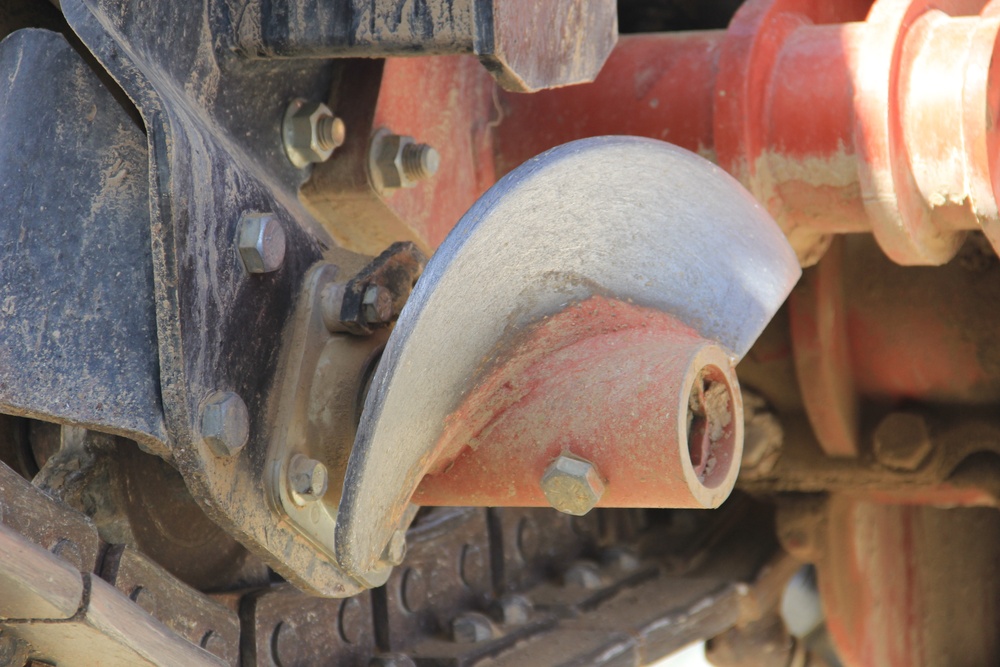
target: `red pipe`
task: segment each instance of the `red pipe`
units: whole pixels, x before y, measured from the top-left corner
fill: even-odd
[[[952,259],[968,229],[982,229],[995,247],[1000,247],[1000,219],[993,176],[1000,153],[997,136],[1000,108],[1000,65],[993,67],[1000,20],[983,0],[951,0],[932,4],[922,0],[879,0],[864,17],[870,1],[828,3],[821,0],[751,0],[742,7],[725,33],[678,33],[624,37],[595,83],[526,96],[505,94],[506,117],[499,127],[497,164],[500,174],[552,145],[589,135],[627,133],[664,139],[711,157],[742,181],[781,224],[805,266],[818,261],[835,233],[873,231],[885,253],[897,263],[935,265]]]

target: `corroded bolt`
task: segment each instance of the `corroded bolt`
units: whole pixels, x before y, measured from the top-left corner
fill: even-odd
[[[346,129],[342,120],[334,116],[333,112],[323,103],[296,99],[290,104],[285,113],[282,127],[284,147],[289,160],[300,169],[312,164],[327,161],[337,147],[342,145],[346,137]]]
[[[490,619],[481,613],[469,612],[456,617],[452,622],[452,638],[457,643],[476,643],[492,639],[495,635],[495,629]]]
[[[393,300],[392,293],[387,288],[377,285],[369,285],[364,292],[362,300],[362,317],[365,323],[370,324],[379,324],[391,321],[393,313]]]
[[[562,454],[546,469],[541,480],[541,489],[552,507],[564,513],[579,516],[587,514],[600,500],[605,490],[605,486],[596,468],[591,462],[571,454]]]
[[[269,273],[277,270],[282,264],[286,248],[286,237],[280,221],[271,213],[244,214],[239,224],[238,247],[241,258],[247,271],[253,274]]]
[[[564,584],[576,586],[589,590],[594,590],[600,588],[603,582],[600,569],[595,563],[588,561],[581,561],[572,565],[563,575]]]
[[[874,452],[878,461],[887,467],[899,470],[914,471],[926,460],[932,449],[932,444],[925,419],[920,415],[909,413],[896,412],[890,414],[883,419],[876,429],[873,438]]]
[[[326,466],[320,462],[300,454],[293,456],[288,466],[288,484],[292,498],[298,505],[304,505],[321,499],[328,489],[328,472]]]
[[[514,594],[503,595],[491,605],[491,613],[496,620],[504,624],[513,626],[526,624],[530,619],[533,607],[532,603],[525,596]]]
[[[238,395],[232,392],[214,392],[204,402],[201,413],[201,434],[204,441],[217,456],[233,456],[245,446],[249,435],[249,415],[246,405]]]
[[[396,566],[402,563],[405,557],[406,551],[406,538],[404,530],[396,530],[392,535],[383,552],[381,560],[392,566]]]
[[[419,181],[433,176],[439,168],[441,155],[432,147],[425,144],[417,144],[412,137],[393,134],[383,130],[374,135],[371,146],[370,167],[377,178],[376,185],[384,189],[407,188],[414,187]]]

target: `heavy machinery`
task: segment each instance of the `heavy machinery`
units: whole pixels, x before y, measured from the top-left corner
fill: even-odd
[[[1000,4],[983,0],[544,0],[4,0],[0,12],[0,665],[463,666],[648,664],[699,640],[713,665],[991,665],[1000,661],[1000,575],[1000,347],[991,328],[1000,296],[1000,38]]]

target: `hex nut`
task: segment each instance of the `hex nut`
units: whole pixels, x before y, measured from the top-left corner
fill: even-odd
[[[329,477],[327,467],[320,462],[300,454],[295,454],[288,464],[288,483],[290,494],[294,502],[301,506],[317,501],[324,496],[328,488]]]
[[[413,137],[393,134],[385,130],[381,130],[373,137],[370,152],[370,168],[377,189],[384,190],[415,187],[419,181],[433,176],[440,166],[440,154],[429,145],[416,143]]]
[[[336,117],[327,105],[320,102],[297,99],[292,101],[286,110],[283,121],[283,140],[286,153],[292,164],[301,169],[313,163],[325,162],[344,141],[346,137],[346,129],[342,120]]]
[[[873,447],[876,458],[881,464],[893,469],[905,471],[913,471],[919,468],[932,452],[932,443],[926,421],[921,415],[909,413],[896,412],[890,414],[883,419],[876,429],[873,438]]]
[[[490,619],[481,613],[469,612],[456,617],[452,623],[452,638],[457,643],[476,643],[492,639],[495,635],[495,629]]]
[[[546,469],[541,480],[541,489],[552,507],[562,512],[577,516],[584,516],[599,502],[605,491],[605,486],[594,464],[582,458],[568,454],[562,454]]]
[[[246,405],[238,395],[232,392],[214,392],[204,401],[201,413],[201,435],[203,440],[216,455],[226,457],[236,455],[245,445],[249,436],[249,415]]]
[[[282,266],[286,248],[286,239],[284,230],[280,222],[272,213],[252,213],[243,215],[239,224],[238,241],[238,249],[245,268],[250,274],[261,274],[275,271]]]

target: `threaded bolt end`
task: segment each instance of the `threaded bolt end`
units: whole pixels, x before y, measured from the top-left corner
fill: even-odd
[[[333,150],[339,147],[344,143],[346,135],[346,129],[343,121],[339,118],[331,115],[322,117],[318,120],[316,129],[318,142],[323,150]]]
[[[409,179],[414,181],[428,178],[434,175],[438,169],[440,161],[440,155],[434,148],[426,144],[418,144],[414,143],[405,145],[402,150],[401,161],[405,176]]]

